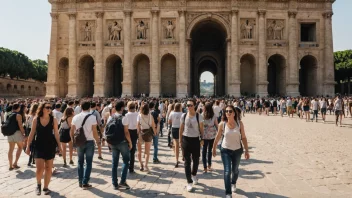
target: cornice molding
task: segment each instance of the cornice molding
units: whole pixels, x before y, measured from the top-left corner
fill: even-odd
[[[104,14],[104,12],[102,11],[98,11],[100,12],[95,12],[95,16],[98,18],[103,18]]]
[[[69,16],[69,19],[75,19],[77,14],[78,13],[72,12],[66,14]]]
[[[59,14],[57,13],[50,13],[50,15],[52,18],[52,20],[57,20],[59,16]]]
[[[292,11],[288,11],[288,14],[289,18],[296,18],[297,12],[298,11],[294,11],[290,10]]]
[[[333,12],[332,11],[329,11],[325,12],[322,14],[324,18],[331,19],[333,15]]]

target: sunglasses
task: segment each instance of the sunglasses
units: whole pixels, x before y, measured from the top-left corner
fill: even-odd
[[[191,104],[187,104],[187,107],[193,107],[193,105]]]
[[[44,107],[45,109],[50,110],[53,108],[51,107],[48,106]]]
[[[232,114],[233,112],[233,110],[225,110],[226,113]]]

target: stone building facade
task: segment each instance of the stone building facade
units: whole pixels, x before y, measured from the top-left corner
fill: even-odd
[[[145,93],[154,96],[166,94],[180,96],[199,94],[200,74],[206,70],[214,74],[216,95],[231,95],[238,96],[242,94],[275,95],[334,95],[334,76],[332,26],[332,5],[335,0],[158,0],[49,0],[52,6],[52,22],[47,89],[46,97],[117,96]]]
[[[19,80],[8,78],[10,77],[0,77],[0,97],[8,98],[23,97],[41,97],[45,96],[46,92],[46,88],[44,83],[38,81],[32,80],[27,80],[19,79]]]

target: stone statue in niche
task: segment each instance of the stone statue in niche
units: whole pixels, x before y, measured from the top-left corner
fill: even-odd
[[[284,21],[282,20],[270,20],[269,22],[268,20],[267,36],[269,40],[281,40],[285,38],[283,38],[284,30]]]
[[[121,35],[122,27],[120,25],[117,21],[114,21],[112,25],[111,23],[108,27],[109,33],[109,40],[113,41],[118,40],[118,41],[121,40]]]
[[[137,29],[137,39],[147,39],[147,34],[148,24],[141,20],[141,21],[138,22]]]
[[[244,39],[253,39],[254,24],[249,20],[248,19],[244,21],[241,25],[241,38]]]
[[[90,23],[88,22],[86,22],[84,28],[84,39],[82,40],[87,41],[92,41],[92,27]]]
[[[166,34],[165,38],[168,39],[174,39],[174,30],[175,26],[174,26],[172,21],[170,20],[168,20],[166,25],[165,26]]]

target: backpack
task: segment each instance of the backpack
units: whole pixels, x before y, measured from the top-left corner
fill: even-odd
[[[87,140],[85,135],[84,133],[84,129],[83,127],[88,117],[92,115],[93,114],[89,114],[87,115],[86,115],[84,119],[80,128],[76,129],[75,133],[74,134],[74,139],[73,141],[74,145],[79,147],[84,145],[85,144]]]
[[[16,119],[17,113],[13,112],[14,113],[10,114],[5,122],[2,122],[1,129],[2,134],[5,136],[10,136],[14,134],[15,134],[15,133],[18,129],[18,125]]]
[[[153,116],[155,124],[157,127],[158,121],[158,119],[159,113],[155,110],[151,112],[152,117]]]
[[[199,133],[200,131],[199,118],[199,114],[197,113],[196,112],[196,117],[198,125]],[[183,119],[183,123],[185,123],[185,119],[186,119],[188,113],[186,113]]]
[[[107,142],[112,145],[116,145],[124,141],[125,139],[124,127],[122,121],[123,116],[121,115],[119,116],[113,116],[111,120],[107,123],[106,128],[105,134]]]

